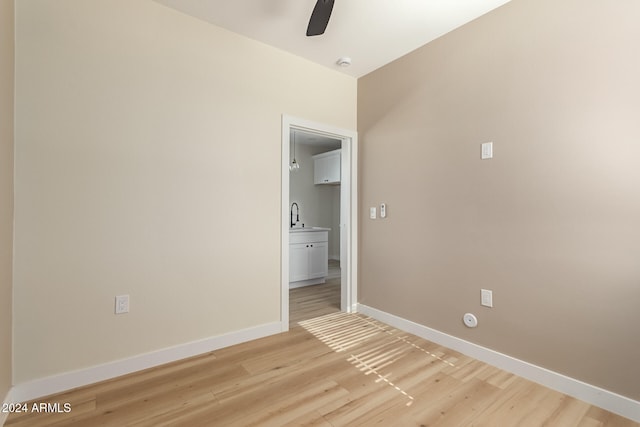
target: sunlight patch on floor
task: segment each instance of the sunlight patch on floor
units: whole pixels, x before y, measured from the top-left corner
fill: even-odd
[[[345,359],[367,376],[372,374],[376,376],[375,383],[384,383],[393,388],[409,400],[406,405],[410,406],[414,401],[413,397],[390,379],[393,375],[392,372],[382,372],[392,367],[394,363],[407,355],[412,351],[417,350],[432,358],[436,359],[449,366],[456,367],[453,363],[427,350],[412,342],[405,336],[398,336],[399,331],[385,324],[372,319],[353,314],[339,312],[300,322],[300,325],[337,353],[349,351],[349,356]],[[357,347],[362,347],[360,352],[354,351]]]

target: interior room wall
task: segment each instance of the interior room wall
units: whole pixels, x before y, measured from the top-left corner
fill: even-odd
[[[150,0],[21,0],[16,6],[16,143],[15,304],[15,379],[17,383],[92,366],[280,320],[280,290],[281,198],[281,114],[286,114],[349,129],[356,129],[356,79],[185,15]],[[130,313],[114,316],[114,296],[130,294]]]
[[[312,156],[331,150],[318,146],[306,144],[297,144],[296,149],[296,159],[300,166],[298,170],[290,174],[290,204],[296,202],[300,209],[300,222],[304,223],[306,227],[314,226],[331,228],[329,235],[329,259],[339,259],[340,252],[339,243],[339,233],[340,185],[314,185],[314,164]],[[336,208],[338,212],[337,219],[335,214]],[[338,197],[334,196],[337,191]]]
[[[360,144],[360,201],[361,211],[359,289],[361,303],[640,401],[640,341],[636,321],[640,296],[640,108],[639,3],[634,1],[516,0],[358,80],[358,128]],[[390,206],[387,219],[368,220],[368,208],[384,201]],[[493,141],[495,158],[481,161],[479,144]],[[480,306],[480,288],[493,290],[494,308]],[[465,328],[461,318],[466,311],[475,313],[480,323],[476,329]]]
[[[316,150],[309,145],[297,144],[295,151],[296,160],[300,166],[298,170],[290,173],[290,204],[296,202],[300,209],[299,213],[300,223],[307,227],[319,225],[323,216],[320,200],[321,194],[313,183],[313,161],[312,156]]]
[[[14,130],[14,0],[2,0],[0,4],[0,402],[3,402],[12,384],[12,286],[13,242],[13,158]],[[0,425],[4,414],[0,414]]]

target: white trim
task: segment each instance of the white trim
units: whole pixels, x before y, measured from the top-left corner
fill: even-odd
[[[335,138],[342,140],[341,214],[341,262],[342,278],[341,306],[344,312],[352,312],[357,300],[357,199],[357,132],[283,114],[282,118],[281,137],[282,155],[281,162],[281,312],[281,331],[289,331],[289,205],[289,183],[290,129],[298,129]],[[343,203],[346,197],[349,203]],[[348,192],[343,191],[348,187]]]
[[[358,183],[357,179],[358,173],[357,165],[358,143],[357,132],[352,132],[348,138],[343,138],[341,157],[341,194],[340,229],[341,240],[340,244],[341,258],[341,282],[348,285],[341,287],[341,310],[348,312],[355,312],[353,308],[357,303],[357,275],[358,267],[357,246],[358,238],[357,234],[358,226]]]
[[[280,329],[280,321],[266,324],[192,342],[111,362],[53,376],[38,379],[17,385],[12,388],[6,398],[6,402],[23,402],[80,387],[168,363],[216,350],[222,348],[279,333]]]
[[[317,285],[326,283],[326,277],[320,277],[322,278],[311,279],[294,282],[290,282],[289,285],[289,289],[294,289],[304,287]]]
[[[358,312],[376,319],[389,325],[459,352],[547,387],[635,421],[640,423],[640,402],[601,388],[594,386],[564,375],[532,364],[464,340],[371,307],[358,303]]]
[[[289,168],[289,159],[290,155],[289,140],[289,130],[292,125],[293,119],[288,116],[282,115],[281,142],[282,155],[281,162],[281,245],[281,258],[280,262],[281,266],[281,331],[288,331],[289,327],[289,235],[288,237],[290,225],[287,216],[289,209],[289,189],[290,185]]]

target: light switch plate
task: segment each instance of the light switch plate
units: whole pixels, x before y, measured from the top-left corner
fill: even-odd
[[[129,295],[120,295],[115,297],[115,314],[121,314],[128,313],[129,311]]]
[[[493,158],[493,143],[491,142],[487,142],[482,144],[481,145],[481,159],[489,159]]]
[[[370,207],[370,219],[376,219],[377,215],[377,211],[376,207]]]
[[[492,292],[491,290],[481,289],[481,305],[488,307],[493,307]]]

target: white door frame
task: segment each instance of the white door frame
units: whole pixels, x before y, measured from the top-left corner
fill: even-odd
[[[286,332],[289,328],[289,210],[290,205],[289,190],[290,133],[292,129],[301,130],[342,140],[341,169],[340,221],[341,233],[340,251],[341,271],[341,310],[345,312],[355,312],[357,303],[357,213],[357,151],[358,147],[357,132],[282,114],[282,183],[281,198],[282,202],[281,225],[281,329]]]

